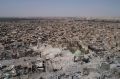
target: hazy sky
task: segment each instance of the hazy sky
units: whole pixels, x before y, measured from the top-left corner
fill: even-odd
[[[0,0],[0,17],[14,17],[12,16],[17,17],[33,17],[38,16],[36,17],[43,16],[113,16],[115,17],[120,16],[120,0]]]

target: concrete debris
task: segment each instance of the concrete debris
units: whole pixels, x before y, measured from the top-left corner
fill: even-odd
[[[47,60],[48,59],[52,59],[60,55],[62,50],[58,48],[47,48],[49,49],[45,49],[42,53],[42,56],[45,56]]]
[[[67,18],[47,18],[29,19],[0,19],[0,79],[120,79],[120,21],[112,20],[102,20],[96,19],[90,20],[85,18],[81,19],[82,18],[75,18],[69,17]]]
[[[106,71],[110,70],[110,64],[105,62],[104,62],[100,64],[100,70],[102,71]]]
[[[74,62],[74,60],[75,54],[74,54],[68,50],[62,50],[58,48],[54,48],[50,47],[49,49],[48,47],[46,48],[50,50],[48,51],[47,49],[47,52],[45,47],[45,51],[42,52],[42,56],[44,57],[40,57],[40,55],[39,55],[35,57],[24,57],[19,59],[13,60],[4,60],[0,62],[1,63],[0,66],[2,74],[1,73],[1,78],[5,78],[7,79],[24,75],[29,75],[30,73],[35,74],[39,74],[44,73],[46,75],[47,79],[58,79],[56,78],[65,79],[80,79],[78,78],[85,79],[108,79],[116,77],[115,79],[117,79],[119,78],[120,68],[120,63],[118,62],[109,63],[107,60],[102,58],[98,56],[94,56],[95,52],[91,52],[87,54],[85,53],[81,54],[81,53],[81,51],[77,50],[75,51],[78,53],[80,53],[78,57],[78,55],[77,53],[77,58],[81,56],[81,60],[76,62]],[[45,76],[43,75],[37,75],[39,79],[40,78],[45,78]],[[114,61],[118,60],[118,58],[113,58],[113,62]],[[21,62],[23,63],[18,63],[17,61]],[[2,63],[5,61],[6,61],[6,63]],[[113,75],[111,78],[111,74]],[[52,56],[51,54],[52,52]],[[15,61],[13,62],[11,61]],[[58,56],[55,56],[56,55]],[[48,72],[50,73],[47,73]],[[62,75],[63,74],[65,75]]]

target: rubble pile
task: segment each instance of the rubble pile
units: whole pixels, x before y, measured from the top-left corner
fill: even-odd
[[[1,60],[0,63],[0,78],[5,79],[17,79],[21,78],[26,79],[26,78],[31,79],[41,79],[39,78],[48,79],[119,79],[120,77],[120,54],[113,54],[105,52],[104,53],[103,57],[90,49],[84,49],[84,46],[81,45],[81,49],[76,50],[73,54],[70,50],[66,50],[63,48],[53,48],[52,46],[48,45],[44,46],[44,45],[37,49],[41,52],[41,55],[40,55],[33,57],[23,57],[18,59],[6,60]],[[24,76],[25,78],[22,77]],[[86,52],[87,50],[87,54]]]
[[[78,18],[43,18],[39,19],[32,20],[8,21],[1,21],[0,24],[0,79],[119,79],[120,77],[120,26],[120,22],[111,21],[93,20],[82,20]]]

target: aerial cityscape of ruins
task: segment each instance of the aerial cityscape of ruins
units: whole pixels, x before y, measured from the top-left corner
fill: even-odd
[[[0,0],[0,79],[120,79],[120,8],[120,0]]]
[[[62,17],[64,18],[1,18],[0,21],[0,79],[119,79],[120,77],[120,20],[108,19],[94,19],[80,18],[66,17],[68,18]]]

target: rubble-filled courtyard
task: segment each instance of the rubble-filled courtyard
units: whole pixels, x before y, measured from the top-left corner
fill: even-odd
[[[69,18],[21,18],[23,19],[17,18],[4,18],[0,19],[0,79],[120,79],[120,20],[116,20],[112,19],[113,20],[103,19],[94,19],[78,18],[74,18]]]

